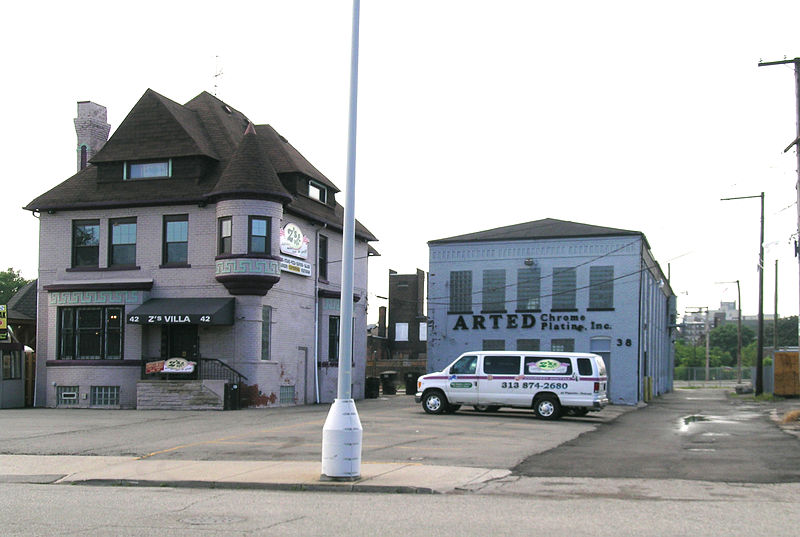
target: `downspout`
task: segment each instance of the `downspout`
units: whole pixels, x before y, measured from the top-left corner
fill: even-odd
[[[315,393],[315,404],[319,404],[320,400],[319,389],[319,240],[320,232],[326,228],[328,224],[324,223],[321,228],[316,229],[315,234],[315,244],[316,254],[315,258],[314,291],[314,371]]]
[[[642,236],[640,239],[640,259],[638,313],[638,325],[637,358],[637,396],[636,405],[642,398],[642,384],[641,371],[644,358],[642,354],[642,340],[644,336],[644,332],[642,324],[643,294],[645,275],[647,268],[646,261],[644,255],[644,241]]]

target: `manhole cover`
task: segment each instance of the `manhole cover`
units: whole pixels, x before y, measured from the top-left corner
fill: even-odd
[[[205,525],[226,524],[242,522],[246,520],[245,518],[239,516],[219,515],[201,515],[198,516],[181,519],[181,522],[192,525]]]

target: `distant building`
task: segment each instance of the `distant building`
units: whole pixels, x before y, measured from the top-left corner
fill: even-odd
[[[427,319],[424,313],[424,305],[425,275],[424,271],[418,269],[415,274],[399,274],[390,270],[389,281],[388,338],[391,359],[401,362],[420,362],[425,363],[427,359]]]
[[[473,350],[541,350],[596,353],[604,357],[609,373],[609,395],[612,403],[635,404],[643,399],[650,383],[655,395],[671,391],[674,361],[672,327],[675,323],[676,300],[667,279],[653,256],[644,233],[550,219],[536,221],[430,241],[428,308],[428,371],[440,370],[462,353]]]

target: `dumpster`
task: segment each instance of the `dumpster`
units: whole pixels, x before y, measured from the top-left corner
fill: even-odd
[[[397,371],[387,371],[380,373],[381,384],[384,395],[396,395],[396,387],[395,383],[397,375]]]
[[[367,377],[365,385],[365,398],[369,399],[374,398],[378,398],[380,393],[380,377]]]
[[[405,391],[406,395],[412,395],[416,394],[417,388],[417,381],[420,375],[418,372],[408,372],[404,374],[405,378]]]

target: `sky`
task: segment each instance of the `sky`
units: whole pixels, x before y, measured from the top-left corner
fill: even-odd
[[[799,270],[793,247],[798,228],[796,152],[782,152],[796,137],[796,101],[793,66],[757,67],[758,62],[800,57],[800,1],[595,1],[547,2],[519,0],[361,0],[355,216],[380,239],[374,245],[382,256],[370,260],[370,316],[387,300],[389,269],[408,274],[428,267],[428,240],[548,218],[643,232],[678,298],[679,311],[737,300],[735,282],[740,280],[744,315],[757,313],[760,200],[719,201],[726,197],[765,195],[764,310],[773,312],[777,262],[778,314],[797,315]],[[123,3],[87,0],[79,4],[30,0],[6,5],[0,27],[0,49],[4,51],[0,95],[6,104],[0,138],[4,160],[0,209],[6,230],[0,250],[0,270],[11,266],[30,279],[38,274],[38,221],[21,207],[76,172],[76,142],[73,123],[77,101],[90,100],[107,107],[112,133],[148,87],[181,104],[208,90],[259,124],[269,123],[342,190],[345,186],[352,2],[340,0],[184,1]]]

